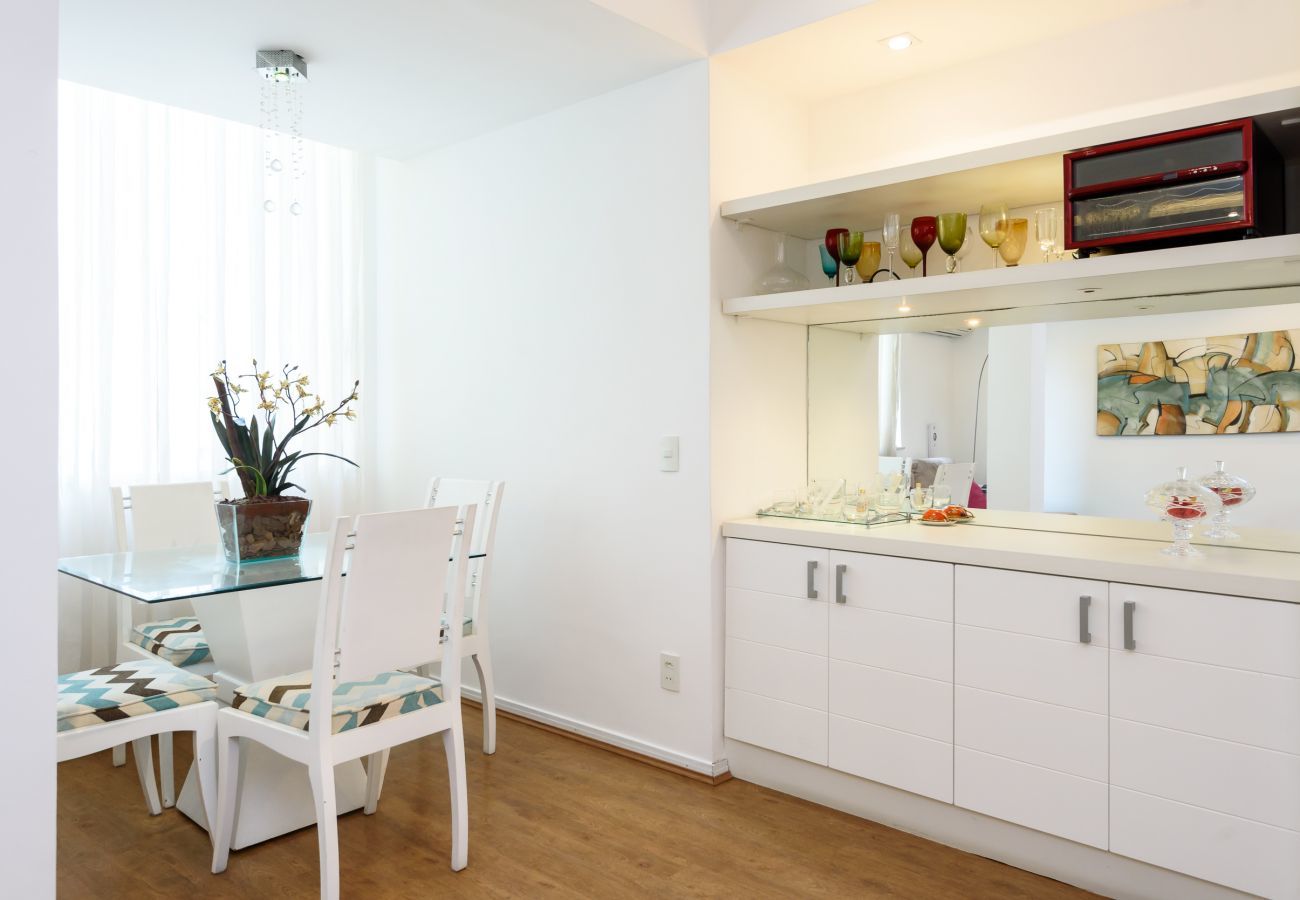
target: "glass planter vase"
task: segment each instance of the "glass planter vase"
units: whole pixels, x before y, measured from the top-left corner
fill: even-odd
[[[227,560],[238,565],[274,560],[298,558],[303,537],[312,502],[306,497],[270,497],[236,500],[220,500],[215,503],[215,507],[223,551]]]

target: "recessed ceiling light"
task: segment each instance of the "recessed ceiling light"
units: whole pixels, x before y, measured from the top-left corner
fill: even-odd
[[[898,312],[906,314],[906,313],[910,313],[912,309],[905,299],[903,299],[900,304],[898,308]]]
[[[974,328],[979,326],[982,321],[978,318],[971,318],[966,321],[966,325],[971,328]]]
[[[1099,291],[1101,289],[1095,288],[1080,288],[1079,290],[1081,293],[1088,294],[1094,293]]]
[[[901,51],[907,49],[919,41],[914,35],[904,32],[881,40],[880,42],[884,44],[890,49],[896,51]]]

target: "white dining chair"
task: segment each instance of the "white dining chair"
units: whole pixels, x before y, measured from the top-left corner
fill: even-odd
[[[169,735],[177,730],[194,732],[195,761],[204,811],[210,818],[215,810],[216,792],[216,685],[209,680],[156,658],[123,661],[110,666],[59,676],[57,691],[57,761],[62,762],[130,743],[150,815],[160,815],[162,808],[152,776],[151,736]]]
[[[427,507],[476,505],[478,509],[470,546],[470,554],[485,554],[469,561],[469,580],[465,602],[466,613],[463,624],[462,658],[470,656],[478,673],[483,711],[483,752],[488,755],[495,753],[496,735],[496,704],[490,646],[488,606],[490,572],[494,558],[495,533],[505,488],[504,481],[469,480],[436,477],[431,480],[426,499]]]
[[[451,869],[459,871],[468,864],[467,788],[460,692],[460,628],[439,629],[441,620],[460,621],[463,616],[469,539],[473,532],[475,508],[430,508],[341,518],[336,523],[327,554],[311,670],[245,685],[236,689],[232,706],[218,712],[219,791],[212,872],[221,873],[227,866],[238,807],[240,739],[251,739],[307,767],[317,810],[321,897],[332,900],[340,895],[335,765],[365,756],[368,779],[365,814],[375,813],[390,747],[440,732],[447,759],[451,798],[452,832]],[[440,669],[441,697],[435,680],[403,671],[436,656],[439,642],[445,651]]]
[[[219,536],[213,504],[218,494],[211,481],[139,485],[110,488],[118,552],[139,551],[218,544]],[[119,594],[117,616],[118,644],[116,657],[119,662],[135,658],[160,659],[203,676],[210,675],[215,669],[206,638],[196,617],[188,614],[140,623],[134,623],[135,604],[127,596]],[[164,808],[175,804],[172,738],[170,734],[159,734],[159,774]],[[114,748],[113,763],[117,766],[125,765],[125,746]]]
[[[975,463],[945,463],[937,467],[933,484],[937,487],[942,486],[950,489],[951,503],[963,506],[969,505],[971,488],[974,478]]]

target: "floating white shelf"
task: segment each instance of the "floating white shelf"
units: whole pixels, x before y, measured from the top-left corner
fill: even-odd
[[[1300,302],[1300,291],[1280,289],[1300,287],[1300,234],[1270,237],[955,273],[776,294],[739,297],[723,301],[725,314],[809,325],[850,325],[855,332],[886,333],[961,327],[967,319],[978,318],[983,326]],[[905,297],[911,312],[898,311]]]

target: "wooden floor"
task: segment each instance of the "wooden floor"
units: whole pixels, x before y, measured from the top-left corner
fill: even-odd
[[[351,813],[339,819],[343,897],[363,898],[468,897],[766,897],[1041,898],[1086,896],[1071,887],[741,781],[710,786],[513,721],[500,719],[497,754],[481,755],[480,712],[466,708],[471,836],[468,870],[455,874],[448,867],[450,844],[446,769],[440,739],[426,739],[394,749],[378,814]],[[173,808],[156,817],[147,816],[132,764],[114,769],[106,752],[59,766],[59,896],[66,898],[305,898],[317,895],[317,837],[313,827],[233,854],[227,872],[212,876],[207,835]],[[189,765],[188,737],[177,736],[177,772]]]

